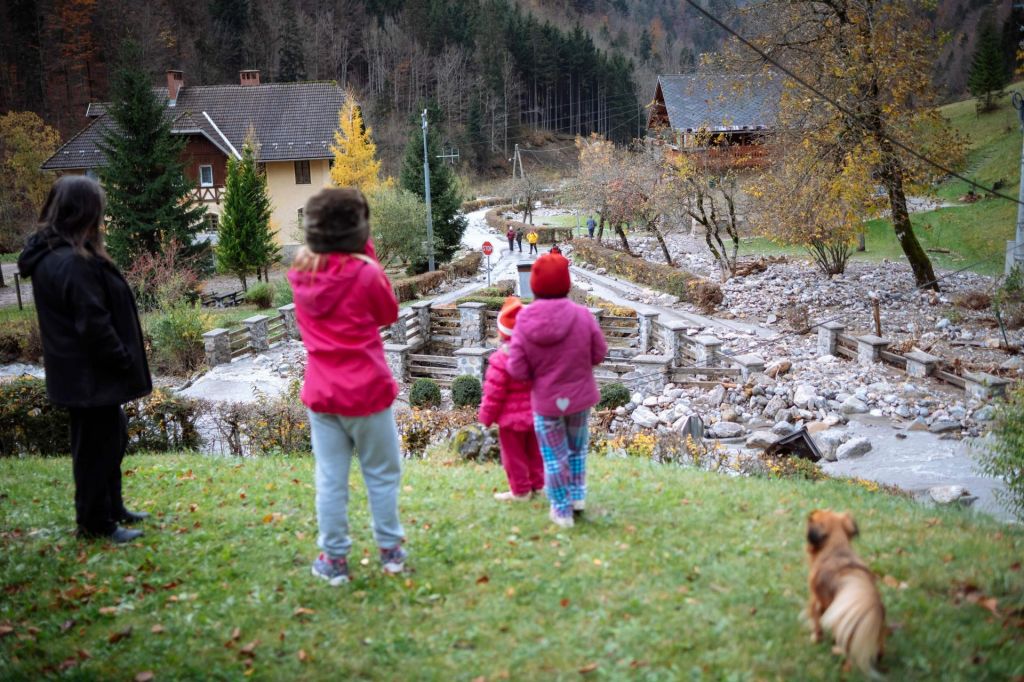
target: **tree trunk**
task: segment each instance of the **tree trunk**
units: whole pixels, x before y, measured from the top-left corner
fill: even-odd
[[[603,235],[605,224],[605,219],[603,213],[599,213],[599,221],[597,235],[597,241],[600,245],[603,239]]]
[[[666,264],[673,267],[674,263],[664,238],[660,231],[655,224],[652,223],[650,227],[656,238],[662,250],[666,260]]]
[[[633,255],[626,235],[624,230],[621,224],[615,224],[615,231],[619,236],[622,243],[624,249],[627,254]]]
[[[243,292],[247,292],[247,282],[246,278],[244,274],[241,274],[240,277],[241,283],[243,288]]]
[[[859,252],[866,252],[866,234],[862,232],[857,235],[857,246],[856,250]]]
[[[903,170],[901,162],[890,152],[890,166],[888,172],[884,173],[882,180],[888,194],[894,231],[912,269],[916,285],[921,288],[928,288],[938,291],[939,287],[929,258],[921,246],[912,229],[903,182]],[[888,146],[887,140],[884,146]]]

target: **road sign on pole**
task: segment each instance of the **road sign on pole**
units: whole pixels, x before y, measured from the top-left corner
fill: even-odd
[[[493,252],[493,244],[486,240],[482,245],[482,251],[486,258],[487,286],[491,287],[491,268],[490,257]]]

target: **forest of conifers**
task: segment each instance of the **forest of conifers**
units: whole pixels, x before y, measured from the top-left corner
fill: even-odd
[[[119,44],[129,35],[142,45],[144,65],[159,85],[166,68],[182,69],[187,84],[237,83],[239,69],[260,69],[262,81],[334,80],[357,93],[386,162],[400,156],[413,117],[428,104],[448,143],[459,148],[464,159],[483,166],[488,156],[507,158],[513,140],[530,126],[569,134],[597,132],[623,142],[637,135],[642,127],[644,98],[650,98],[656,72],[692,66],[698,51],[715,47],[717,38],[674,3],[661,0],[575,0],[541,4],[504,0],[285,0],[7,0],[0,11],[0,110],[34,110],[66,137],[81,129],[86,103],[105,99]]]

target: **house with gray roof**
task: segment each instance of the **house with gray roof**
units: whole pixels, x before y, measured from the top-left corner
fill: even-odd
[[[338,113],[344,102],[344,92],[335,82],[261,83],[258,70],[241,71],[238,85],[186,86],[182,71],[167,71],[167,87],[154,88],[155,95],[165,103],[165,114],[172,122],[172,132],[187,138],[183,154],[186,175],[196,184],[195,197],[206,205],[208,218],[215,224],[220,215],[228,157],[239,158],[243,144],[251,131],[257,142],[257,159],[266,173],[273,210],[271,223],[283,245],[295,242],[302,209],[308,198],[330,183],[331,147],[338,124]],[[90,103],[86,112],[89,123],[43,164],[43,170],[92,174],[106,161],[99,146],[105,134],[114,124],[103,103]]]
[[[762,76],[713,73],[693,73],[687,74],[659,76],[654,101],[650,109],[647,125],[651,135],[684,150],[699,147],[737,145],[754,145],[776,126],[781,88],[780,79],[768,79]]]

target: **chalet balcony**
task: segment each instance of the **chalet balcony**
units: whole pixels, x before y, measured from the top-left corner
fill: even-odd
[[[698,148],[694,147],[684,147],[673,153],[685,154],[700,165],[716,171],[732,169],[734,170],[760,169],[767,166],[771,159],[771,147],[763,144],[736,144]]]
[[[220,204],[224,193],[224,186],[212,186],[210,187],[198,187],[192,190],[192,196],[196,201]]]

